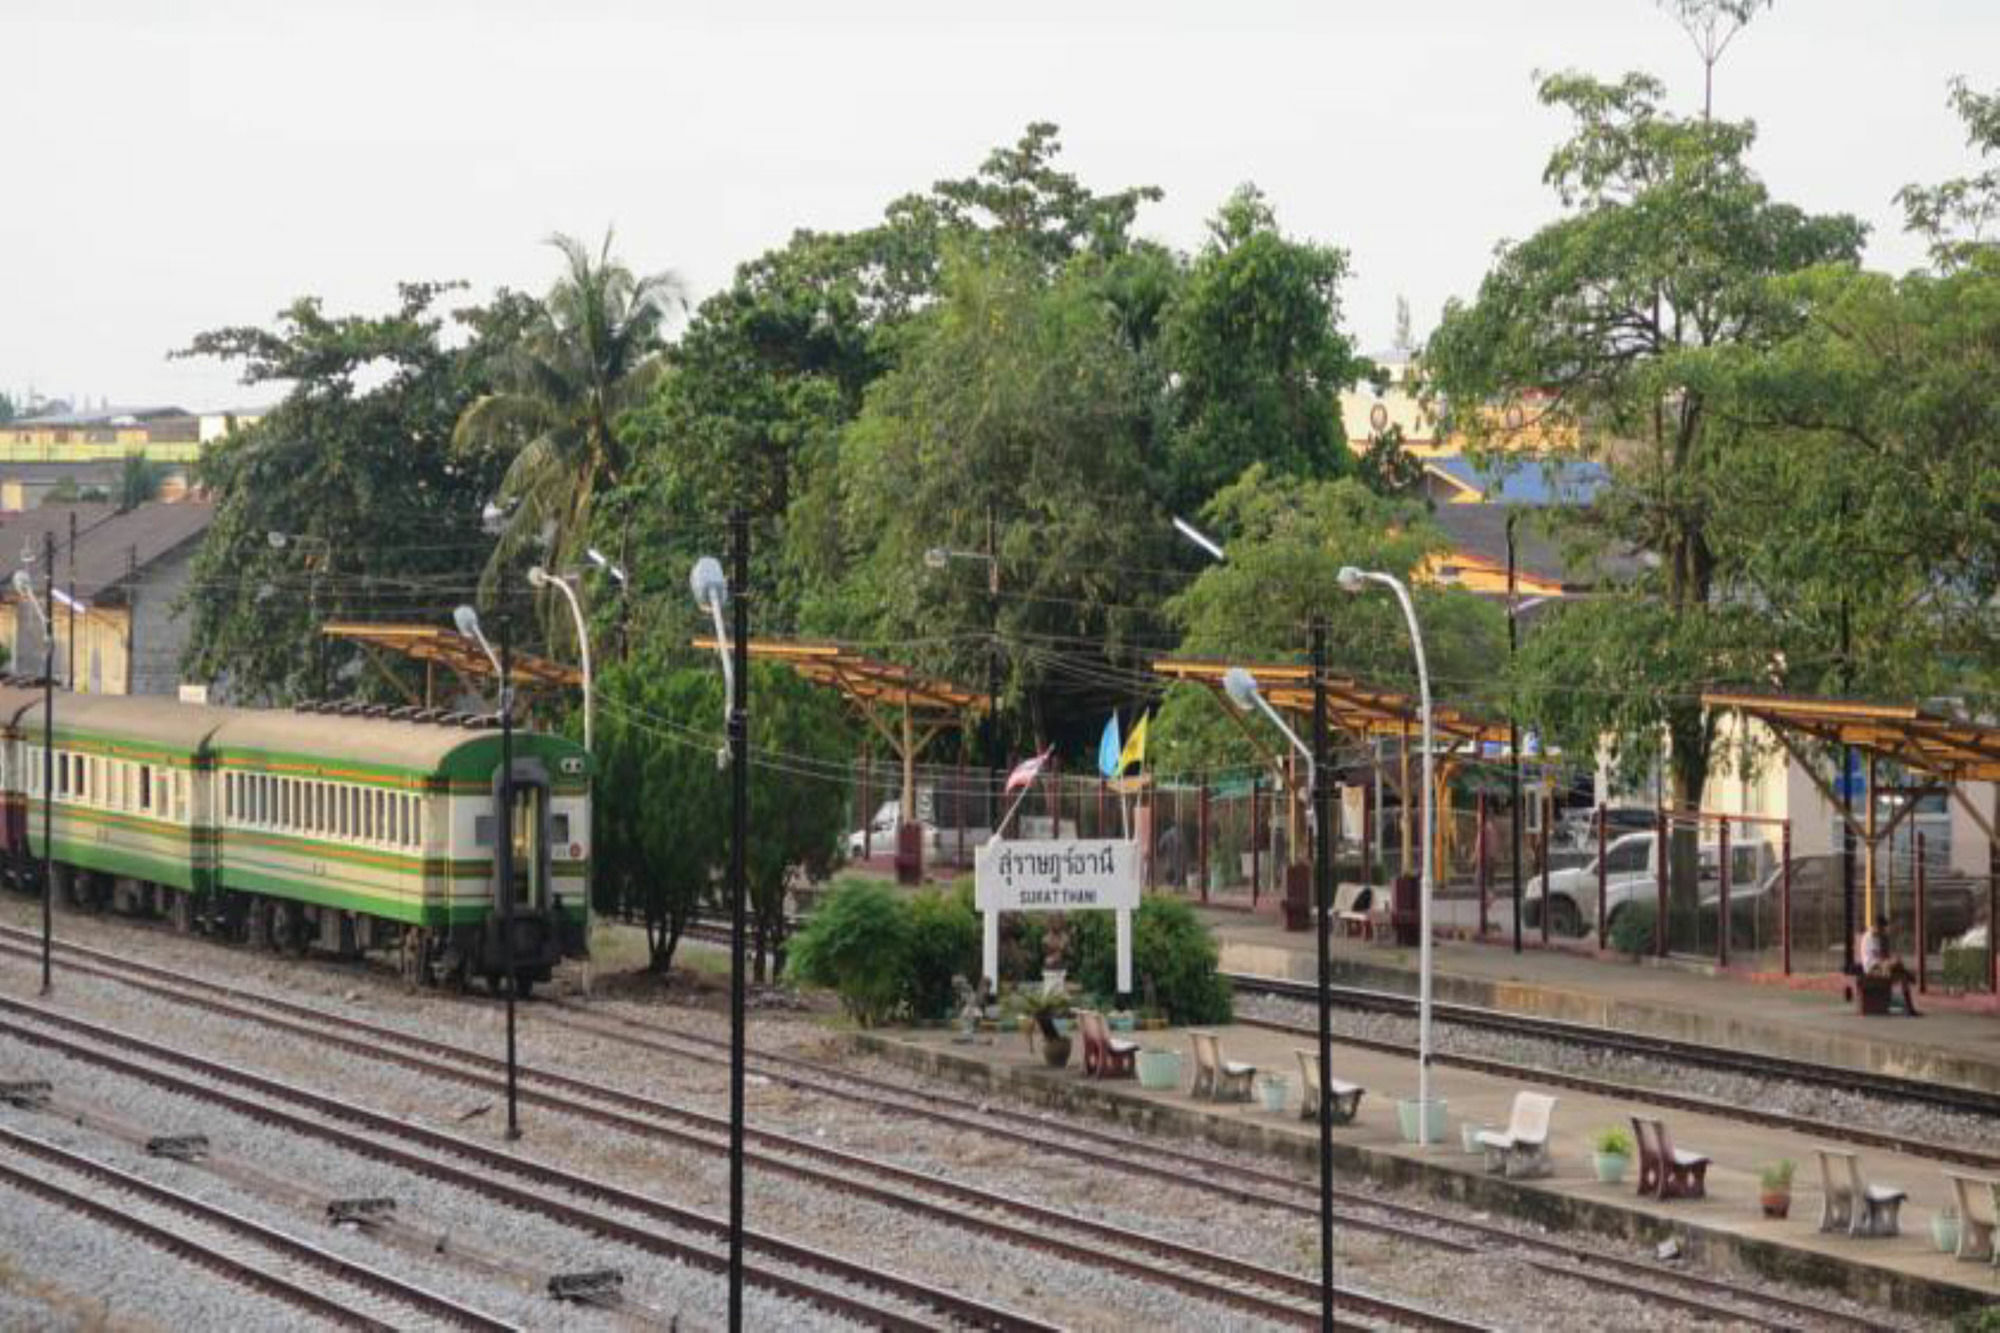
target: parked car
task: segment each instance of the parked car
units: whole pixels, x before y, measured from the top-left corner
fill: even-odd
[[[847,855],[849,860],[857,860],[864,856],[864,850],[879,856],[894,855],[896,848],[897,829],[900,822],[900,801],[892,799],[884,802],[879,806],[867,830],[855,829],[847,837]],[[936,860],[942,846],[939,830],[932,824],[924,823],[924,853],[927,860]]]
[[[1607,924],[1614,923],[1622,909],[1632,901],[1656,902],[1659,890],[1658,837],[1655,831],[1628,833],[1610,842],[1605,851],[1604,908]],[[1596,927],[1599,885],[1598,859],[1593,856],[1585,865],[1552,872],[1547,878],[1551,933],[1571,937],[1583,935]],[[1762,880],[1775,860],[1769,843],[1748,839],[1731,845],[1732,884],[1749,888]],[[1719,895],[1720,844],[1706,843],[1700,846],[1700,883],[1705,897]],[[1545,889],[1542,876],[1535,876],[1523,886],[1523,916],[1527,924],[1539,929]]]
[[[1595,855],[1598,836],[1598,812],[1593,807],[1571,811],[1563,816],[1556,825],[1552,839],[1553,847],[1583,851]],[[1604,811],[1607,841],[1615,840],[1629,833],[1651,832],[1657,829],[1657,812],[1647,808],[1623,807],[1607,807]]]
[[[1793,858],[1790,884],[1792,948],[1795,959],[1843,955],[1846,920],[1841,856],[1837,853]],[[1926,885],[1926,945],[1934,951],[1971,930],[1979,919],[1983,882],[1951,871],[1928,874]],[[1783,868],[1774,868],[1756,885],[1731,886],[1732,945],[1739,948],[1774,949],[1781,946],[1780,917],[1783,894]],[[1889,917],[1892,944],[1900,954],[1912,954],[1916,941],[1914,887],[1905,881],[1889,887],[1877,881],[1876,911]],[[1854,928],[1858,936],[1865,932],[1862,857],[1856,854]],[[1716,895],[1704,885],[1704,901],[1712,912]]]

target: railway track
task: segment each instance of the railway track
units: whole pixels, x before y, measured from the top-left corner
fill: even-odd
[[[771,1131],[752,1129],[750,1165],[994,1240],[1116,1273],[1283,1325],[1306,1326],[1318,1323],[1318,1281],[1034,1203]],[[86,963],[69,955],[95,952],[65,945],[63,966],[184,1003],[496,1093],[504,1091],[500,1062],[487,1055],[390,1028],[174,974],[106,954]],[[713,1156],[727,1153],[723,1118],[566,1075],[522,1067],[522,1101]],[[1342,1313],[1398,1327],[1468,1329],[1480,1326],[1343,1286],[1335,1295]],[[10,941],[0,951],[20,952]]]
[[[1107,1254],[1169,1261],[1181,1270],[1154,1279],[1274,1318],[1316,1307],[1317,1283],[1128,1232],[826,1147],[754,1129],[750,1138],[770,1149],[755,1164],[839,1188],[851,1186],[789,1158],[796,1155],[878,1175],[877,1198],[952,1225],[965,1225],[971,1210],[1026,1219],[1032,1226],[1083,1233],[1068,1245],[1012,1227],[1015,1242],[1101,1263]],[[918,1115],[989,1137],[1007,1138],[1088,1161],[1095,1167],[1187,1184],[1299,1216],[1317,1217],[1316,1194],[1290,1176],[1230,1167],[1144,1139],[1076,1126],[1052,1137],[1045,1121],[942,1094],[913,1094],[905,1088],[792,1057],[751,1053],[762,1074],[795,1087],[870,1105],[885,1112]],[[1499,1248],[1532,1251],[1527,1261],[1546,1271],[1702,1315],[1770,1328],[1851,1323],[1804,1303],[1489,1224],[1462,1221],[1344,1190],[1342,1223],[1419,1244],[1467,1252]],[[150,990],[195,988],[203,994],[183,998],[249,1021],[292,1029],[279,1013],[353,1034],[320,1036],[379,1057],[386,1043],[459,1063],[449,1076],[497,1091],[495,1078],[470,1074],[470,1068],[499,1069],[492,1057],[358,1020],[172,973],[76,946],[64,946],[64,965]],[[523,1079],[555,1090],[523,1089],[528,1100],[706,1151],[720,1151],[721,1118],[546,1071],[523,1071]],[[603,1037],[725,1067],[726,1044],[625,1019],[607,1021],[571,1006],[542,1002],[535,1007],[541,1016]],[[1390,1322],[1422,1324],[1424,1313],[1387,1303],[1371,1311]],[[695,1136],[632,1120],[626,1111],[692,1126]],[[1342,1292],[1352,1313],[1368,1312],[1367,1293]],[[580,1098],[605,1104],[611,1115],[579,1111]],[[70,960],[69,954],[92,955],[104,964]],[[919,1192],[944,1196],[944,1202],[925,1204]],[[1457,1233],[1455,1238],[1435,1234],[1440,1225]]]
[[[728,1269],[725,1255],[659,1229],[658,1223],[717,1239],[726,1235],[726,1224],[719,1219],[599,1180],[212,1060],[25,1002],[0,997],[0,1034],[347,1151],[636,1249],[720,1275]],[[745,1249],[767,1261],[745,1263],[746,1284],[866,1325],[906,1333],[934,1329],[942,1318],[960,1326],[1020,1333],[1048,1333],[1045,1323],[762,1232],[745,1231]],[[904,1310],[802,1278],[790,1269],[803,1271],[903,1302]],[[643,1226],[562,1196],[582,1197],[648,1220]]]
[[[384,1331],[422,1327],[501,1332],[516,1326],[207,1202],[92,1159],[17,1129],[0,1126],[0,1183],[134,1235],[143,1241],[306,1313],[350,1327]]]
[[[1861,1093],[1894,1101],[1918,1101],[1971,1115],[2000,1116],[2000,1097],[1977,1090],[1924,1083],[1883,1074],[1839,1069],[1691,1043],[1464,1006],[1433,1004],[1434,1020],[1508,1034],[1581,1045],[1683,1065]],[[2000,1153],[1915,1139],[1908,1135],[1706,1098],[1669,1089],[1621,1083],[1606,1078],[1433,1049],[1433,1064],[1759,1124],[1824,1139],[1892,1150],[1989,1172],[2000,1171]],[[1415,998],[1362,988],[1332,987],[1329,993],[1334,1004],[1408,1016],[1418,1012]],[[1316,992],[1312,984],[1230,973],[1230,982],[1240,990],[1313,1004]],[[1336,1044],[1415,1058],[1414,1043],[1336,1033]],[[1316,1028],[1280,1021],[1238,1017],[1239,1024],[1316,1037]]]

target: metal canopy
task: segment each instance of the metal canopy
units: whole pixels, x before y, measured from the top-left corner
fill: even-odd
[[[1916,706],[1744,691],[1705,691],[1701,699],[1705,707],[1737,710],[1779,731],[1800,733],[1829,744],[1852,746],[1943,781],[2000,780],[2000,726],[1960,720]]]
[[[454,628],[420,624],[390,624],[355,622],[330,622],[321,629],[326,637],[359,643],[366,649],[392,652],[427,664],[442,665],[468,679],[491,678],[496,674],[489,659],[477,643],[460,635]],[[510,663],[511,684],[522,688],[579,687],[583,681],[580,671],[544,658],[515,652]]]
[[[753,638],[747,647],[751,657],[782,662],[812,682],[834,688],[856,705],[907,710],[918,720],[927,722],[956,721],[964,714],[984,712],[985,696],[901,665],[869,658],[834,643]],[[693,646],[704,651],[714,651],[718,644],[711,636],[694,639]]]
[[[1403,736],[1421,729],[1420,703],[1409,695],[1376,687],[1345,677],[1327,674],[1322,677],[1326,692],[1330,726],[1358,737]],[[1202,684],[1221,697],[1224,675],[1238,665],[1252,673],[1265,697],[1279,710],[1310,717],[1313,698],[1311,668],[1299,663],[1245,663],[1203,659],[1157,659],[1152,665],[1156,674]],[[1452,707],[1433,704],[1433,728],[1440,741],[1453,746],[1483,742],[1507,742],[1507,724],[1480,719]]]

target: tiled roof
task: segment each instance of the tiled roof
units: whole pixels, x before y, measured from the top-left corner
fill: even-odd
[[[69,545],[70,515],[75,514],[77,535],[74,568],[75,596],[89,603],[117,591],[135,569],[142,579],[150,565],[201,537],[213,520],[214,504],[205,500],[190,499],[173,502],[150,502],[122,512],[110,503],[50,504],[0,520],[0,590],[10,597],[14,571],[27,568],[39,588],[45,534],[53,533],[56,540],[56,581],[66,593],[72,580]]]

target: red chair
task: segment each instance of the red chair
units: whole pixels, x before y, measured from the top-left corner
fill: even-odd
[[[1138,1042],[1114,1038],[1103,1015],[1096,1010],[1076,1010],[1084,1043],[1084,1067],[1087,1076],[1097,1078],[1134,1076]]]

